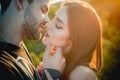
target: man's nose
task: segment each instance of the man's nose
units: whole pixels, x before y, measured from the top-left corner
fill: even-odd
[[[47,14],[45,16],[45,20],[46,22],[50,22],[50,20]]]
[[[46,28],[50,29],[51,27],[51,23],[49,22],[51,22],[48,16],[49,15],[45,15],[46,27]]]
[[[51,23],[49,22],[47,22],[46,25],[47,30],[51,29]]]

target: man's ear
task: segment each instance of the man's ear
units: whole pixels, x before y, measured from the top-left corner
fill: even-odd
[[[18,10],[23,10],[24,6],[24,1],[26,0],[15,0],[16,6]]]

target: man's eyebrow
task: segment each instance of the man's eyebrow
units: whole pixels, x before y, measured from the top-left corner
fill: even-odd
[[[55,18],[64,25],[63,21],[61,20],[57,17]]]

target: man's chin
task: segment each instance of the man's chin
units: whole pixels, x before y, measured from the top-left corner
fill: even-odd
[[[34,40],[41,40],[42,36],[37,36],[39,37],[34,38]]]
[[[37,36],[32,36],[34,37],[28,39],[32,40],[41,40],[42,36],[42,34],[41,34]]]

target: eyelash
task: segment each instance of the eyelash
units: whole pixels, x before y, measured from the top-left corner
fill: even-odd
[[[63,29],[62,28],[60,24],[56,24],[55,27],[59,29]]]

